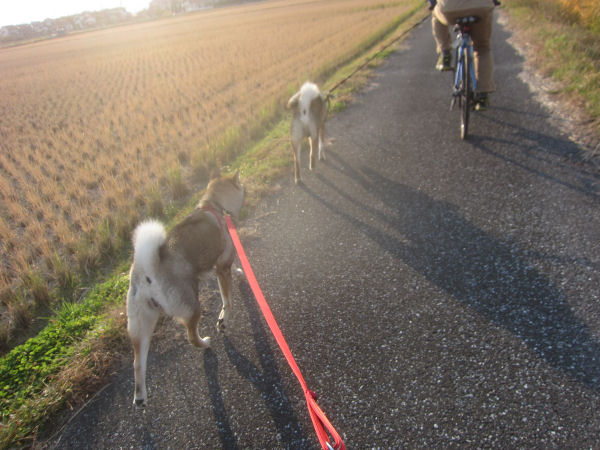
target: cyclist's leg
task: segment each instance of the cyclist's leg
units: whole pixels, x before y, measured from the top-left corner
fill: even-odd
[[[451,47],[451,37],[449,29],[449,23],[447,18],[440,12],[438,7],[436,6],[432,13],[432,30],[433,36],[436,42],[437,52],[440,53],[444,50],[449,50]]]
[[[436,48],[439,58],[435,68],[438,70],[451,70],[451,47],[452,41],[449,29],[449,23],[442,13],[440,12],[438,7],[436,6],[433,11],[432,16],[432,30],[433,36],[436,42]]]
[[[477,14],[480,18],[479,22],[473,25],[471,35],[473,40],[475,55],[475,69],[478,82],[478,93],[489,93],[495,90],[493,73],[494,69],[491,43],[491,39],[493,19],[493,9],[483,9]]]

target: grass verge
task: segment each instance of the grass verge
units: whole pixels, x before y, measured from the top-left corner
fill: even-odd
[[[520,41],[526,42],[530,48],[527,55],[529,62],[544,76],[549,77],[557,82],[558,88],[551,93],[583,113],[582,125],[588,130],[583,133],[592,133],[595,137],[596,152],[600,151],[596,145],[600,136],[600,3],[587,2],[583,0],[515,0],[503,2],[503,8],[508,14],[511,25],[515,30]]]
[[[53,420],[64,409],[83,402],[105,382],[116,360],[129,350],[125,329],[124,300],[128,284],[128,276],[123,271],[124,264],[118,272],[107,281],[98,285],[85,296],[81,302],[65,302],[39,334],[14,348],[0,359],[0,402],[3,422],[0,428],[0,447],[7,448],[35,445],[38,435],[47,435],[50,428],[57,425]],[[272,191],[275,181],[290,171],[292,167],[288,139],[289,119],[281,109],[282,101],[277,101],[272,111],[261,113],[263,132],[259,133],[252,127],[252,136],[264,135],[248,150],[242,153],[240,135],[248,135],[231,129],[219,145],[225,160],[233,161],[226,170],[241,170],[244,183],[249,192],[245,208],[250,211],[262,196]],[[379,43],[390,43],[427,15],[421,0],[414,0],[415,7],[407,14],[377,33],[354,52],[341,58],[337,63],[344,66],[324,68],[312,78],[323,85],[325,89],[354,72],[353,77],[337,89],[330,111],[341,111],[350,100],[352,93],[366,84],[370,71],[388,55],[391,50],[379,51],[375,46]],[[183,209],[167,205],[163,219],[180,217],[195,206],[199,193]],[[181,173],[169,173],[176,185],[181,187]],[[293,93],[293,86],[285,95]],[[363,65],[365,70],[356,70]]]
[[[33,444],[36,434],[49,418],[67,404],[80,402],[101,385],[104,378],[110,369],[113,356],[125,348],[125,338],[123,332],[125,317],[122,311],[123,300],[128,284],[127,276],[123,274],[97,286],[79,303],[65,303],[58,313],[38,335],[12,350],[0,360],[0,402],[2,414],[2,426],[0,430],[0,445],[5,448],[21,445]]]

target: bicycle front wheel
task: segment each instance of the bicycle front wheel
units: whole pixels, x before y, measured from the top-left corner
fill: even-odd
[[[462,79],[461,106],[461,139],[466,139],[468,134],[470,111],[472,107],[473,98],[472,91],[472,85],[470,65],[472,64],[469,55],[468,49],[465,48],[462,56],[463,62]]]

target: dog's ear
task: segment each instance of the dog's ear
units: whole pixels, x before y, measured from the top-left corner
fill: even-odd
[[[240,179],[240,170],[238,169],[231,179],[234,184],[239,187],[241,186]]]
[[[300,95],[300,91],[299,91],[291,97],[288,102],[287,107],[289,109],[293,109],[297,107],[299,101]]]

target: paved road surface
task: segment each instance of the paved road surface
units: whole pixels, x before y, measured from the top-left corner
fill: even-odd
[[[527,86],[517,76],[524,62],[506,42],[507,32],[498,26],[494,31],[498,91],[488,112],[475,114],[470,142],[459,141],[458,112],[448,112],[450,75],[436,73],[433,43],[428,23],[423,23],[378,72],[372,83],[347,110],[330,119],[328,161],[309,174],[302,186],[293,186],[291,178],[281,181],[282,188],[241,225],[246,250],[266,296],[311,389],[320,394],[319,403],[351,449],[380,448],[496,447],[585,448],[600,446],[600,207],[599,174],[580,161],[577,148],[549,123],[546,111],[533,101]],[[214,352],[200,352],[187,344],[181,327],[163,321],[149,355],[149,405],[143,412],[132,409],[133,373],[129,365],[115,376],[110,386],[69,424],[55,444],[60,448],[225,448],[229,449],[314,448],[318,447],[300,389],[258,311],[245,280],[236,281],[233,326],[224,337],[214,336],[219,300],[215,281],[208,282],[207,314],[201,333],[213,336]]]

